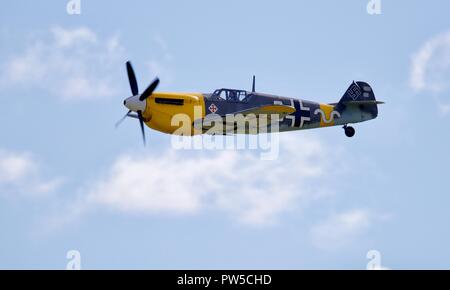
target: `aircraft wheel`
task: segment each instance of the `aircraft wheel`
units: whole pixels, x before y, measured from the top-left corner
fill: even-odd
[[[350,126],[346,126],[345,128],[344,126],[345,134],[348,137],[353,137],[355,134],[355,130],[354,128]]]

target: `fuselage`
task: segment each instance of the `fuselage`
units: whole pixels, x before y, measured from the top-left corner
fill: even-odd
[[[193,121],[204,118],[210,114],[216,114],[223,116],[265,105],[285,105],[294,107],[296,111],[279,121],[279,132],[351,124],[366,121],[377,117],[377,111],[363,105],[350,106],[344,110],[338,111],[335,104],[327,104],[298,99],[267,94],[241,91],[245,96],[228,99],[220,97],[220,89],[212,94],[196,93],[173,93],[155,92],[146,100],[145,109],[143,112],[144,121],[147,126],[158,131],[170,134],[177,134],[180,124],[180,120],[191,123],[191,135],[202,134],[206,131],[194,128]]]

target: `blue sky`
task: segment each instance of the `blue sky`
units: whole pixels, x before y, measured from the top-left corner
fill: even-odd
[[[67,15],[65,1],[8,1],[2,4],[0,17],[0,268],[66,268],[66,252],[73,249],[80,251],[82,268],[209,269],[225,268],[324,269],[366,269],[368,250],[380,251],[382,266],[393,269],[450,268],[450,199],[448,187],[450,100],[450,21],[446,13],[450,8],[449,1],[410,2],[382,0],[382,15],[369,15],[366,10],[367,1],[133,1],[124,2],[81,0],[81,15]],[[251,88],[251,75],[257,75],[257,91],[327,102],[337,101],[353,80],[364,80],[371,84],[378,99],[385,101],[377,120],[355,125],[357,136],[348,140],[339,127],[290,133],[281,135],[280,157],[272,161],[264,161],[252,150],[173,150],[169,136],[147,129],[148,147],[142,148],[137,121],[127,119],[117,131],[113,125],[125,112],[122,102],[129,94],[124,63],[129,59],[133,61],[141,90],[157,75],[162,79],[159,90],[210,92],[219,87]]]

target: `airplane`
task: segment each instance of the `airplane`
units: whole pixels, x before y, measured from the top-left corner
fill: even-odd
[[[269,122],[263,123],[267,127],[271,127],[276,123],[280,132],[319,128],[334,126],[342,126],[347,137],[355,136],[355,129],[350,124],[362,122],[377,118],[378,114],[378,105],[385,103],[376,100],[375,95],[370,85],[361,81],[353,81],[340,100],[336,103],[319,103],[311,101],[256,92],[255,87],[255,76],[253,76],[252,91],[223,88],[217,89],[211,93],[196,93],[154,92],[160,82],[157,77],[140,95],[134,70],[130,61],[127,61],[126,67],[132,95],[124,100],[123,104],[128,110],[124,117],[115,124],[117,128],[126,117],[135,118],[139,120],[144,146],[146,142],[144,124],[150,128],[164,133],[182,135],[214,134],[231,135],[242,133],[249,134],[268,132],[268,130],[251,130],[247,127],[243,130],[238,130],[235,123],[230,125],[227,118],[239,115],[247,118],[259,120],[268,116]],[[179,131],[179,124],[174,125],[173,118],[180,114],[189,118],[192,122],[188,124],[188,130]],[[215,122],[222,123],[221,132],[211,130]]]

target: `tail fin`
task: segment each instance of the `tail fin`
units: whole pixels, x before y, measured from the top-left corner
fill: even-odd
[[[368,83],[359,81],[357,82],[353,81],[353,82],[336,105],[336,110],[341,112],[348,106],[358,106],[360,110],[370,113],[374,118],[378,115],[378,111],[377,104],[382,104],[383,102],[376,101],[375,95],[371,87]]]
[[[339,102],[340,103],[344,103],[358,101],[376,101],[375,96],[372,89],[370,85],[364,82],[359,81],[357,82],[353,82],[347,90]]]

